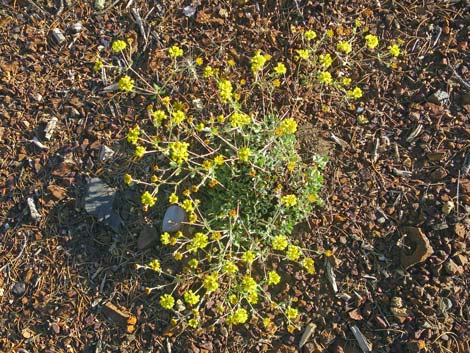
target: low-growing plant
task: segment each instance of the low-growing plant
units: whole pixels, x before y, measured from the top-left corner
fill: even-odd
[[[312,214],[314,208],[323,204],[319,194],[322,184],[322,172],[328,160],[323,156],[315,156],[310,160],[302,160],[297,150],[296,134],[298,126],[296,112],[274,102],[275,94],[286,86],[292,87],[294,98],[310,99],[323,107],[339,109],[362,97],[364,93],[361,87],[361,65],[370,65],[370,59],[393,66],[400,51],[399,43],[393,43],[381,51],[378,37],[365,31],[358,21],[347,34],[328,30],[320,36],[312,30],[297,32],[298,39],[291,58],[274,57],[260,50],[253,53],[249,62],[235,71],[236,62],[230,60],[219,66],[212,62],[204,65],[204,58],[187,56],[179,45],[168,47],[166,59],[169,69],[153,85],[132,69],[132,62],[124,41],[116,39],[111,49],[127,63],[128,72],[116,78],[116,86],[120,91],[148,95],[150,103],[145,117],[127,133],[127,141],[134,146],[134,154],[139,163],[152,165],[152,175],[124,175],[124,183],[142,185],[141,201],[145,211],[159,203],[177,205],[185,211],[187,218],[186,227],[172,233],[163,232],[160,237],[161,244],[183,268],[179,274],[164,273],[158,257],[146,264],[138,264],[135,268],[148,269],[175,279],[172,283],[157,284],[146,291],[158,293],[160,305],[174,314],[175,320],[194,328],[207,324],[221,324],[233,325],[258,322],[272,328],[278,317],[283,317],[291,331],[298,325],[300,313],[293,298],[277,301],[271,290],[283,284],[285,263],[291,263],[312,276],[315,272],[315,257],[323,253],[305,247],[293,233],[294,227]],[[200,96],[180,96],[175,88],[182,77],[199,88]],[[95,62],[95,71],[114,67],[104,64],[101,58]],[[211,310],[204,310],[209,302]]]

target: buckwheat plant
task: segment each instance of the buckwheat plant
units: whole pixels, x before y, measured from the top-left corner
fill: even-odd
[[[321,207],[323,202],[319,195],[322,184],[322,172],[327,162],[325,157],[317,156],[304,162],[297,151],[296,133],[298,128],[297,118],[288,107],[278,107],[273,100],[277,91],[281,91],[288,80],[293,82],[295,94],[305,94],[302,98],[330,106],[342,106],[363,96],[358,66],[363,61],[393,64],[400,53],[399,41],[384,46],[377,36],[365,31],[357,21],[350,32],[339,34],[330,29],[321,35],[310,29],[295,32],[293,57],[273,56],[261,50],[253,52],[250,59],[238,69],[233,59],[218,65],[200,57],[192,58],[179,44],[169,46],[165,56],[169,69],[157,84],[150,84],[129,66],[126,74],[116,74],[117,87],[124,94],[150,95],[147,113],[127,134],[127,140],[140,164],[152,166],[150,175],[136,176],[125,174],[125,184],[137,184],[142,188],[141,201],[144,211],[156,205],[176,205],[185,211],[187,221],[181,229],[173,233],[163,232],[160,236],[161,247],[182,265],[178,274],[166,273],[158,257],[146,264],[137,264],[136,268],[156,272],[158,284],[146,291],[156,293],[161,306],[173,314],[174,321],[191,328],[217,324],[233,326],[248,323],[261,324],[270,330],[284,321],[290,331],[299,326],[301,313],[294,298],[277,300],[273,292],[279,292],[286,280],[285,273],[286,264],[293,264],[310,276],[315,273],[315,258],[319,253],[306,248],[293,233],[294,227],[308,218],[316,207]],[[182,77],[188,85],[198,85],[200,96],[181,97],[176,88]],[[117,40],[112,45],[113,54],[123,56],[123,62],[132,63],[125,41]],[[95,70],[111,68],[100,59],[95,62]],[[136,84],[148,88],[136,90]],[[259,97],[259,103],[249,97]]]

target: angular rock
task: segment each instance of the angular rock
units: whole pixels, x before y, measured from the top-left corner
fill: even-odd
[[[449,98],[449,94],[445,91],[441,90],[438,90],[432,94],[428,97],[428,101],[435,104],[441,104],[446,102]]]
[[[166,211],[163,219],[162,228],[162,232],[175,232],[180,230],[183,226],[183,222],[187,222],[187,215],[184,209],[177,205],[170,205]]]
[[[447,274],[452,275],[459,275],[463,274],[464,270],[462,266],[457,265],[452,259],[449,259],[444,265],[444,269]]]
[[[102,307],[102,312],[105,317],[112,322],[122,327],[125,327],[128,333],[132,333],[135,329],[135,325],[137,322],[137,318],[133,315],[125,311],[121,310],[113,304],[108,302]]]
[[[141,231],[137,243],[138,249],[141,250],[145,249],[151,246],[157,242],[159,238],[156,230],[154,226],[149,225],[145,225]]]
[[[100,149],[99,155],[99,159],[100,161],[104,161],[108,160],[112,158],[115,152],[110,148],[105,145],[102,145]]]
[[[91,178],[88,183],[88,188],[85,200],[85,210],[90,214],[94,215],[98,220],[103,222],[111,227],[116,233],[120,230],[122,222],[120,216],[112,209],[116,194],[116,190],[110,187],[98,178]]]
[[[405,241],[411,248],[411,254],[406,249],[402,249],[401,257],[400,258],[401,266],[406,269],[424,261],[432,254],[433,254],[433,250],[428,239],[424,233],[420,228],[412,227],[404,227],[401,232],[405,237],[406,235]]]

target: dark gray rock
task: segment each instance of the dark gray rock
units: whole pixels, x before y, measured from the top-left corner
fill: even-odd
[[[170,205],[165,213],[163,220],[162,228],[162,232],[176,232],[182,228],[183,222],[187,222],[187,215],[185,210],[179,206],[175,205]]]

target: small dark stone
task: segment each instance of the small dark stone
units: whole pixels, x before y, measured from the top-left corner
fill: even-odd
[[[26,290],[26,286],[25,283],[21,282],[18,282],[13,286],[12,290],[15,295],[19,296],[23,295]]]

